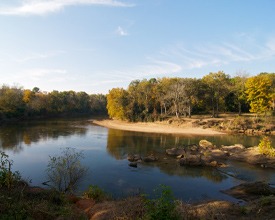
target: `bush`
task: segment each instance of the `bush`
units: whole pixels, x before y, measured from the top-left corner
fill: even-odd
[[[83,194],[84,197],[87,198],[91,198],[98,202],[101,201],[102,201],[109,198],[109,197],[106,192],[105,193],[102,189],[95,185],[90,185],[88,189],[89,190],[86,190]]]
[[[165,220],[169,219],[170,220],[174,220],[179,219],[179,215],[176,211],[177,203],[176,205],[175,199],[172,194],[172,193],[171,189],[167,186],[163,185],[161,185],[155,190],[154,191],[155,195],[155,199],[146,199],[145,203],[147,212],[146,211],[145,219],[152,219]]]
[[[12,172],[11,167],[12,169],[13,161],[14,160],[9,159],[9,156],[4,152],[0,151],[0,187],[6,187],[9,189],[16,183],[20,181],[21,179],[20,173],[18,171]]]
[[[50,155],[50,158],[47,169],[47,174],[50,182],[52,183],[53,187],[59,191],[64,192],[73,192],[77,187],[80,181],[85,175],[87,171],[87,167],[86,169],[81,163],[81,158],[83,158],[83,153],[81,152],[76,152],[75,149],[71,148],[65,148],[62,152],[62,156],[52,157]]]
[[[264,137],[260,140],[260,141],[259,145],[258,145],[260,153],[273,157],[275,157],[275,150],[272,146],[271,144],[272,144],[271,140],[266,136]]]

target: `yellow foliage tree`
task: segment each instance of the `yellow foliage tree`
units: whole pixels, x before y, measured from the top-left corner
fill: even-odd
[[[245,84],[247,99],[250,105],[250,112],[257,113],[255,114],[264,113],[269,110],[270,106],[271,96],[271,88],[272,82],[269,76],[267,75],[257,75],[259,76],[252,77],[247,80]]]
[[[127,100],[128,92],[122,88],[112,88],[114,89],[110,90],[108,95],[107,96],[107,108],[109,116],[112,118],[123,120],[127,119],[126,114],[126,109],[128,101]]]

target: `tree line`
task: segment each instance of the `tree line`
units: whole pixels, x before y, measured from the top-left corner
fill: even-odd
[[[107,109],[110,117],[122,120],[134,121],[154,121],[168,116],[172,116],[181,117],[179,116],[191,117],[193,113],[200,114],[207,114],[211,113],[212,117],[218,117],[220,112],[236,112],[240,115],[245,112],[250,112],[258,114],[266,113],[270,111],[273,115],[275,111],[275,73],[261,73],[253,77],[249,77],[245,74],[240,74],[233,78],[221,71],[209,74],[200,79],[192,78],[168,78],[135,80],[130,83],[127,89],[119,88],[112,88],[107,95]]]
[[[50,117],[72,115],[83,115],[87,114],[100,115],[107,115],[106,106],[107,102],[106,100],[106,96],[101,94],[95,94],[89,95],[85,92],[65,91],[60,92],[60,91],[55,90],[49,93],[40,91],[38,87],[33,88],[32,90],[19,88],[20,87],[3,85],[0,88],[0,120],[18,119],[23,118]]]

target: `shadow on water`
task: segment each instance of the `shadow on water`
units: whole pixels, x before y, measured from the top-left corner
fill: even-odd
[[[36,121],[22,122],[14,123],[3,126],[0,127],[0,142],[2,150],[12,150],[15,152],[20,152],[23,148],[22,144],[30,146],[35,143],[42,141],[45,141],[51,139],[55,140],[62,136],[66,136],[77,135],[82,136],[86,134],[87,130],[85,126],[85,122],[79,123],[79,121],[65,120],[50,120],[46,121]]]

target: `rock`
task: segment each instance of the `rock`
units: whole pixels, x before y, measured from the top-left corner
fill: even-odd
[[[200,148],[196,145],[195,144],[191,145],[188,145],[189,148],[190,146],[190,150],[193,151],[198,151],[199,149]]]
[[[201,140],[199,143],[199,145],[200,147],[208,149],[209,148],[214,148],[214,145],[210,142],[206,140]]]
[[[142,160],[141,156],[137,154],[133,155],[128,155],[128,158],[127,156],[128,161],[133,162],[139,161]]]
[[[229,155],[229,154],[228,152],[217,149],[215,149],[211,151],[211,157],[215,158],[216,159],[227,159]]]
[[[201,159],[199,155],[187,155],[183,158],[181,158],[179,162],[181,166],[187,165],[190,166],[201,166],[202,164],[202,163]]]
[[[208,155],[207,156],[203,155],[201,157],[202,164],[203,163],[207,165],[211,163],[210,162],[214,160],[212,156]]]
[[[215,161],[212,161],[208,164],[213,167],[217,167],[218,166],[218,162],[214,160]]]
[[[146,157],[142,160],[145,162],[153,162],[158,160],[158,158],[153,155],[151,155]]]
[[[175,156],[184,155],[185,153],[185,149],[179,148],[172,148],[170,149],[166,149],[166,153],[171,156]]]
[[[231,152],[229,153],[234,153],[243,151],[245,148],[244,146],[240,144],[235,144],[237,145],[227,146],[222,146],[221,150]]]
[[[185,156],[181,154],[182,155],[177,156],[177,159],[183,158]]]
[[[130,167],[138,168],[137,167],[137,162],[132,162],[128,164]]]
[[[244,183],[237,186],[233,187],[228,190],[222,191],[223,192],[230,195],[236,197],[234,198],[242,199],[245,201],[250,201],[259,197],[266,196],[275,195],[275,189],[269,186],[267,183],[263,182],[254,182],[250,183]]]

